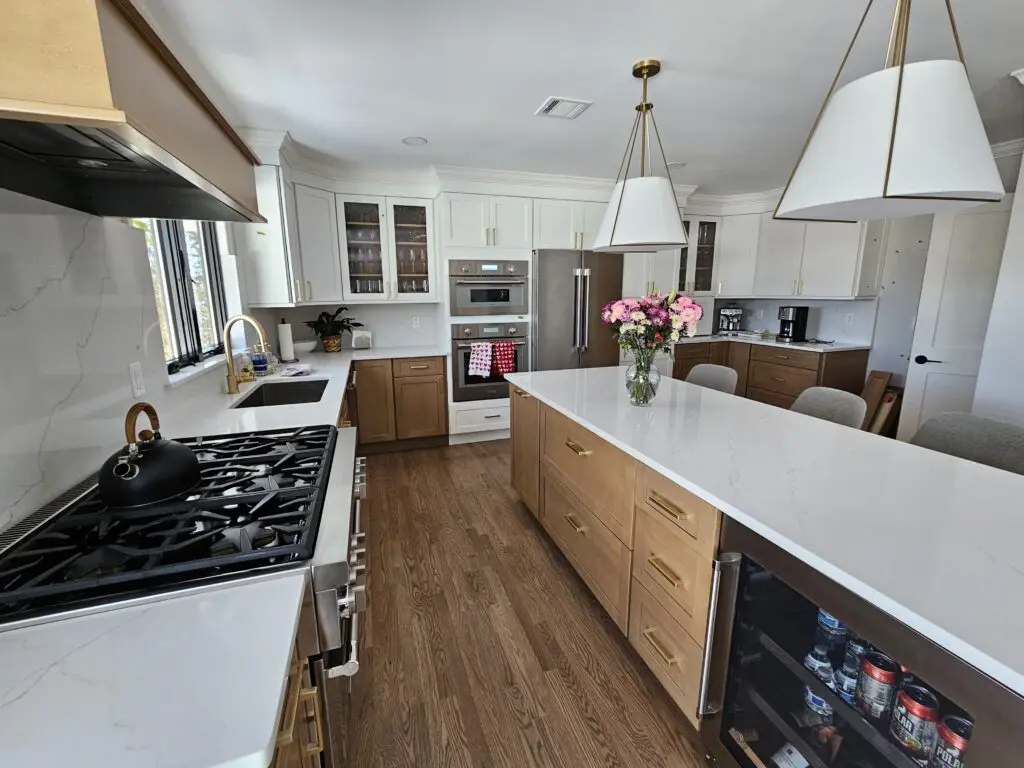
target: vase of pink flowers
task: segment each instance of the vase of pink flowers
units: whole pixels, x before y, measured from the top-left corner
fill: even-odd
[[[674,291],[666,296],[654,295],[633,299],[623,299],[608,303],[602,311],[602,321],[613,327],[620,347],[630,352],[634,362],[626,370],[626,387],[631,403],[637,406],[649,406],[656,395],[661,376],[654,364],[656,354],[660,351],[667,351],[684,336],[691,337],[695,335],[698,322],[703,314],[702,307],[687,296],[677,295]]]

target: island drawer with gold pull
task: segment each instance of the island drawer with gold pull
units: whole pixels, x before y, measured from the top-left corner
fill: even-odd
[[[588,507],[620,540],[632,549],[633,519],[633,495],[635,460],[596,435],[545,405],[542,418],[542,463]]]
[[[444,359],[439,357],[430,357],[426,358],[414,358],[394,359],[392,362],[394,378],[399,378],[415,376],[438,375],[443,375],[445,371]]]
[[[636,473],[636,488],[635,499],[638,506],[670,522],[681,530],[685,535],[680,537],[681,541],[709,560],[716,556],[720,525],[720,513],[715,507],[656,472],[644,466],[638,466]]]
[[[768,346],[754,345],[751,351],[751,361],[770,363],[800,368],[817,372],[822,358],[820,353],[811,351]]]

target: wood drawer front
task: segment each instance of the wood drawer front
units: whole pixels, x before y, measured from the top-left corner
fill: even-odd
[[[639,465],[637,469],[636,502],[638,507],[675,525],[684,535],[679,539],[709,560],[716,556],[719,536],[720,514],[715,507],[651,469]]]
[[[632,586],[629,629],[629,640],[675,702],[694,726],[699,727],[696,711],[702,660],[702,649],[656,600],[641,583],[634,580]]]
[[[711,352],[712,342],[703,342],[701,343],[682,343],[675,346],[675,359],[698,358],[707,358],[711,356]]]
[[[662,605],[678,624],[684,628],[698,645],[703,646],[707,625],[713,565],[711,560],[697,552],[688,541],[689,536],[661,515],[640,507],[637,514],[635,547],[633,562],[633,575]]]
[[[567,488],[549,471],[541,470],[541,520],[543,525],[603,606],[613,618],[623,633],[627,632],[629,600],[631,551]]]
[[[609,443],[550,408],[546,406],[543,410],[542,443],[542,463],[565,485],[628,547],[632,549],[634,511],[633,500],[635,461]]]
[[[817,382],[817,371],[809,370],[762,362],[751,362],[749,373],[748,386],[796,396],[806,389],[815,386]]]
[[[810,370],[817,371],[821,360],[821,353],[812,352],[804,350],[789,349],[758,345],[754,345],[751,354],[751,360],[782,365]]]
[[[749,399],[778,407],[788,410],[796,400],[795,396],[759,389],[752,387],[748,387],[746,397]]]
[[[396,359],[392,360],[394,378],[414,376],[444,375],[444,363],[443,358],[433,357],[429,358],[412,358]]]

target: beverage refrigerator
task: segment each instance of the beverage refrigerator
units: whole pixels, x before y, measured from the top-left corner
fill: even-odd
[[[1007,768],[1024,765],[1024,698],[744,526],[726,518],[711,591],[711,613],[699,693],[700,734],[710,765],[734,768],[908,768],[933,765],[939,768]]]

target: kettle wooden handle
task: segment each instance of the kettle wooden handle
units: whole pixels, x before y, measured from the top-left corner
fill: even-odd
[[[148,403],[144,402],[140,402],[133,405],[129,410],[126,416],[125,423],[125,429],[126,443],[129,445],[135,444],[138,440],[136,431],[137,421],[140,414],[145,413],[147,416],[153,431],[159,433],[160,428],[158,415],[154,407]]]

